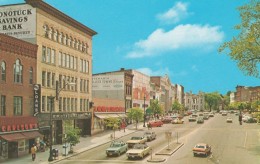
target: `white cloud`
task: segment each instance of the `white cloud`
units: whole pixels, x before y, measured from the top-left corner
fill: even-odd
[[[173,24],[178,22],[182,19],[183,19],[189,15],[191,13],[188,13],[187,9],[188,5],[187,3],[179,2],[177,2],[174,6],[167,11],[163,13],[161,13],[156,16],[157,18],[158,19],[159,19],[161,23],[166,24]]]
[[[187,24],[185,25],[179,25],[169,31],[165,31],[162,29],[158,29],[151,33],[146,40],[141,40],[135,43],[132,51],[129,52],[126,57],[131,58],[140,58],[149,56],[153,56],[162,54],[166,52],[182,49],[196,48],[200,50],[207,50],[213,47],[222,41],[224,37],[224,33],[221,31],[219,26],[215,26],[205,25],[204,26],[197,24]]]

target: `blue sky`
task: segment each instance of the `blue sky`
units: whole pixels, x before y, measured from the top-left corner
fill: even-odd
[[[253,77],[245,76],[237,67],[235,61],[231,61],[229,57],[225,54],[219,54],[217,50],[222,43],[229,40],[239,33],[232,28],[241,21],[237,7],[249,2],[249,0],[188,0],[184,1],[162,0],[84,0],[71,1],[49,0],[44,1],[78,21],[99,33],[93,37],[93,73],[99,73],[119,70],[120,68],[135,69],[151,76],[163,76],[167,74],[173,84],[180,84],[184,86],[186,92],[198,93],[198,91],[209,92],[217,91],[224,94],[228,91],[235,91],[236,85],[253,86],[259,86],[260,80]],[[0,0],[0,5],[20,3],[24,3],[24,0]]]

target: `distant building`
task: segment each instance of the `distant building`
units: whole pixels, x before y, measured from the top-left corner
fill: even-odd
[[[104,119],[111,117],[115,117],[124,120],[126,117],[126,110],[132,107],[132,93],[133,79],[133,75],[129,72],[122,69],[121,70],[112,72],[108,72],[93,74],[92,79],[92,94],[94,105],[94,112],[92,126],[92,134],[97,133],[104,130]]]
[[[185,107],[189,110],[196,110],[201,111],[199,110],[204,110],[205,104],[205,94],[202,92],[197,93],[199,94],[193,94],[191,90],[190,92],[185,93]]]
[[[236,92],[234,93],[235,95],[235,101],[238,102],[247,102],[260,101],[260,86],[251,87],[243,86],[237,86],[236,88]]]

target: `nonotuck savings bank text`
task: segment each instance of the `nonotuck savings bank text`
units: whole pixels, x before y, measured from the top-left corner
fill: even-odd
[[[26,9],[24,10],[8,11],[0,12],[0,18],[1,30],[6,30],[21,29],[23,28],[22,23],[29,21],[27,15],[31,15],[32,13],[32,9]]]

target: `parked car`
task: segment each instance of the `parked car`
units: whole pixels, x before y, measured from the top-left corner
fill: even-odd
[[[148,139],[142,136],[134,136],[132,137],[131,138],[131,139],[127,141],[128,147],[130,148],[134,146],[136,144],[142,144],[146,143],[147,140]]]
[[[150,124],[150,127],[161,127],[163,124],[164,123],[160,120],[156,120],[158,121],[151,121],[147,123]]]
[[[124,153],[127,152],[128,148],[128,146],[125,142],[121,141],[113,141],[110,145],[106,150],[106,155],[108,156],[112,156],[114,155],[119,156]]]
[[[222,114],[222,116],[227,116],[227,112],[225,111],[223,111]]]
[[[172,119],[173,121],[172,117],[168,116],[165,117],[160,120],[164,123],[171,123]]]
[[[206,120],[210,119],[209,118],[209,115],[203,115],[203,119]]]
[[[126,154],[127,158],[130,159],[140,158],[143,159],[146,155],[150,154],[151,150],[151,149],[148,145],[144,144],[137,144],[135,145],[134,145],[133,149],[129,149]]]
[[[212,112],[210,112],[209,115],[209,117],[214,117],[214,113]]]
[[[175,119],[170,123],[175,124],[183,124],[185,122],[181,119],[177,118]]]
[[[244,122],[249,123],[257,123],[257,120],[251,117],[249,118]]]
[[[151,131],[147,131],[144,133],[144,137],[148,140],[146,141],[151,141],[155,139],[156,139],[156,135],[155,132]]]
[[[203,117],[198,117],[197,122],[199,124],[205,123],[204,122],[204,121]]]
[[[226,120],[227,123],[232,123],[233,122],[231,117],[228,117]]]
[[[211,151],[211,146],[207,145],[209,144],[203,143],[200,143],[196,144],[192,150],[193,151],[193,155],[196,156],[201,155],[206,156],[210,155]]]
[[[190,116],[188,120],[190,121],[188,122],[195,122],[196,121],[196,117]]]

